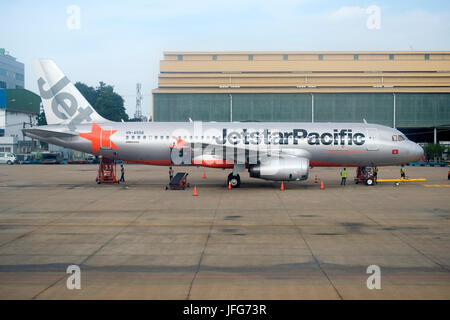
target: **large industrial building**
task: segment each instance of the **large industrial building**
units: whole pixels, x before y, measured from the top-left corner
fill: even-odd
[[[420,142],[448,141],[450,121],[450,51],[420,52],[416,51],[386,52],[325,52],[165,52],[161,62],[157,88],[153,90],[153,121],[188,121],[189,119],[207,121],[270,121],[285,122],[289,121],[310,122],[363,122],[376,123],[398,128],[406,133],[412,140]]]
[[[4,48],[0,48],[0,89],[24,89],[24,64],[18,61],[12,56],[7,52],[6,52]]]
[[[41,98],[33,92],[24,89],[24,64],[18,61],[1,47],[0,49],[0,152],[27,153],[32,151],[38,146],[38,142],[24,136],[21,130],[25,127],[36,125],[36,118],[40,110]]]
[[[41,98],[33,92],[23,89],[0,89],[0,152],[28,153],[35,149],[38,145],[37,141],[31,139],[23,135],[22,129],[28,127],[36,125],[36,117],[39,113],[40,110]]]

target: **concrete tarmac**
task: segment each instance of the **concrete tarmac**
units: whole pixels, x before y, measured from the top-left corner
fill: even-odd
[[[0,299],[450,299],[450,183],[447,179],[448,168],[406,167],[407,175],[416,178],[428,178],[427,182],[402,183],[399,187],[387,182],[371,187],[353,184],[354,168],[349,169],[348,186],[340,186],[339,168],[313,168],[307,181],[286,184],[286,191],[280,191],[280,183],[249,178],[246,172],[241,173],[242,185],[240,189],[226,190],[226,180],[229,170],[177,167],[175,171],[188,171],[191,188],[183,191],[165,191],[169,168],[125,164],[127,183],[118,185],[95,184],[97,165],[0,165]],[[68,290],[66,284],[68,277],[66,270],[69,265],[78,265],[81,270],[81,290]],[[381,289],[367,289],[367,267],[375,264],[381,269]],[[380,168],[379,178],[399,178],[399,167]],[[326,189],[321,190],[314,180],[315,175],[324,180]],[[193,185],[197,186],[199,196],[192,197]],[[207,178],[201,179],[205,170]]]

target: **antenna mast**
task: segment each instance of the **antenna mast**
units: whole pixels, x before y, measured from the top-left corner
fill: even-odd
[[[143,120],[141,103],[143,98],[141,92],[141,83],[137,83],[136,86],[136,109],[134,117],[136,119],[140,119],[142,122]]]

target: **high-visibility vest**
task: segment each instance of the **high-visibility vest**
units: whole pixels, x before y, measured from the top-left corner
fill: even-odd
[[[346,170],[342,170],[341,173],[341,177],[343,178],[347,178],[347,171]]]

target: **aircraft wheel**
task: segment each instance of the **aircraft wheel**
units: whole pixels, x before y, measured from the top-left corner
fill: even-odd
[[[374,182],[373,179],[369,178],[365,181],[366,185],[371,186],[373,186]]]
[[[228,177],[228,184],[229,182],[232,188],[236,188],[240,186],[240,177],[239,175],[233,176],[231,173]]]

